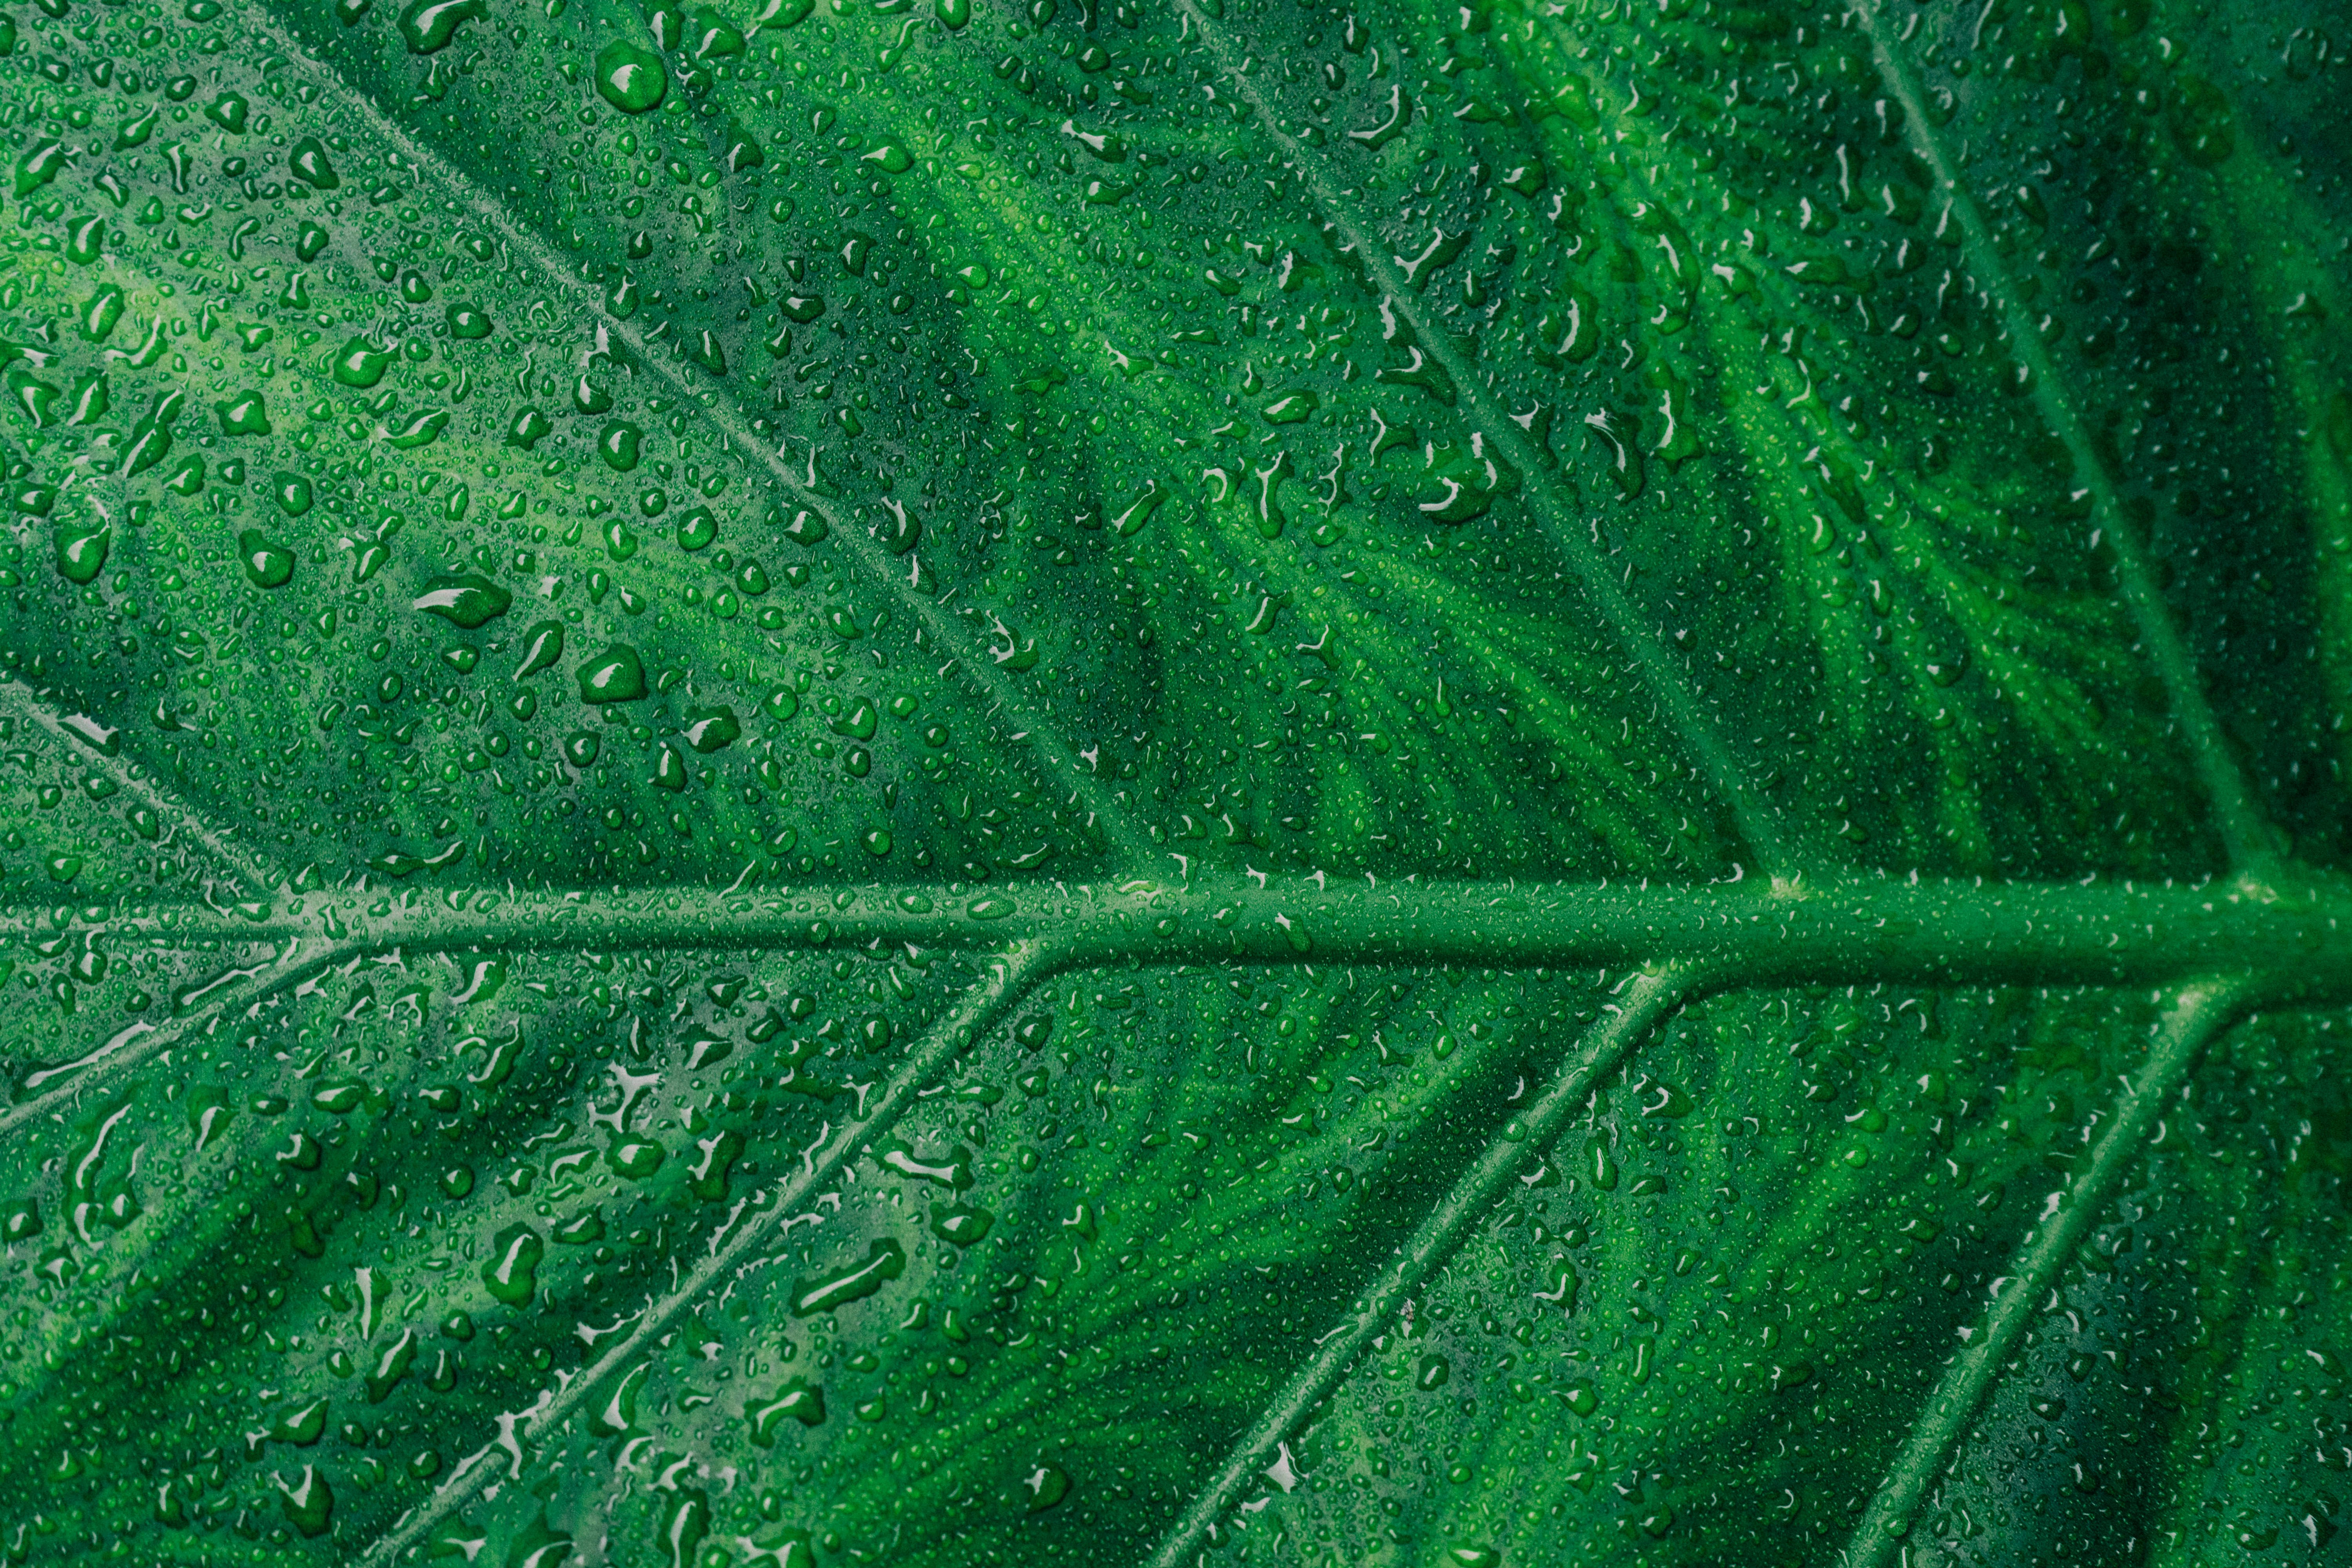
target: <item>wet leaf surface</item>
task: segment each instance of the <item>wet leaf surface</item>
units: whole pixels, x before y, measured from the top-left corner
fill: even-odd
[[[598,1564],[2324,1563],[2345,1561],[2347,1097],[2336,1066],[2352,981],[2343,777],[2352,595],[2341,20],[2234,0],[1725,5],[773,0],[758,6],[40,3],[0,16],[0,97],[15,220],[0,266],[0,439],[13,522],[0,553],[0,1545],[13,1563]]]

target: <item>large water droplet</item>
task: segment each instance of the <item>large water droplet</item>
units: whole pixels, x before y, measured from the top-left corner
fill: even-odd
[[[489,1259],[483,1265],[482,1279],[495,1300],[513,1307],[529,1303],[536,1289],[535,1270],[544,1255],[544,1243],[534,1229],[519,1222],[497,1233]]]
[[[488,13],[485,0],[413,0],[398,18],[397,28],[411,54],[430,55],[446,47],[454,39],[457,28],[463,21],[486,18]]]
[[[647,689],[642,660],[635,648],[625,644],[614,644],[579,669],[578,675],[582,701],[592,705],[636,700],[645,697]]]
[[[293,552],[269,541],[257,530],[244,530],[239,536],[239,557],[248,578],[256,586],[266,589],[280,588],[292,578],[296,563]]]
[[[429,580],[424,592],[414,600],[413,608],[442,616],[463,629],[474,629],[507,613],[512,600],[511,593],[477,574],[437,575]]]
[[[642,114],[657,107],[666,95],[668,82],[666,68],[658,55],[625,41],[614,41],[599,51],[594,63],[595,84],[601,96],[614,107],[627,114]]]

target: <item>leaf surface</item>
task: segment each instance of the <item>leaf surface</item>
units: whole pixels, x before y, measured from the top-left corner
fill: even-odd
[[[2347,1106],[2333,1063],[2352,979],[2343,859],[2352,400],[2343,383],[2341,44],[2248,4],[1276,5],[1265,0],[677,5],[42,4],[0,23],[16,225],[0,273],[10,532],[0,570],[0,1475],[10,1561],[810,1563],[2341,1562]]]

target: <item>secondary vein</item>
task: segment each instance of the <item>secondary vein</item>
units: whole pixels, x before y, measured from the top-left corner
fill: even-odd
[[[691,380],[671,353],[658,353],[629,322],[606,315],[593,288],[568,270],[537,234],[518,222],[506,207],[432,147],[420,142],[322,61],[295,51],[309,63],[313,77],[349,101],[373,132],[397,149],[403,157],[443,184],[556,289],[595,316],[612,336],[622,341],[737,452],[750,455],[795,503],[821,515],[856,568],[909,611],[960,666],[964,679],[993,706],[1023,717],[1028,743],[1053,776],[1085,804],[1129,865],[1142,865],[1151,855],[1148,834],[1016,687],[935,599],[902,581],[895,558],[794,472],[781,450],[772,451],[730,400],[706,402],[707,387]]]
[[[1055,964],[1057,954],[1045,943],[1024,943],[1010,950],[906,1058],[864,1121],[851,1121],[804,1160],[801,1172],[777,1187],[772,1206],[749,1218],[668,1294],[649,1305],[629,1333],[582,1372],[548,1393],[528,1414],[532,1436],[555,1431],[626,1366],[646,1355],[680,1312],[718,1282],[747,1266],[784,1220],[802,1212],[857,1152],[889,1129],[926,1087]],[[392,1563],[481,1491],[499,1474],[496,1465],[463,1464],[431,1499],[376,1542],[362,1561],[368,1565]]]
[[[2116,474],[2096,447],[1998,248],[1982,213],[1927,112],[1918,82],[1879,0],[1856,0],[1853,12],[1870,41],[1879,76],[1903,110],[1906,137],[1952,205],[1969,269],[1997,306],[2011,355],[2026,376],[2038,411],[2067,452],[2078,482],[2090,495],[2096,524],[2092,548],[2103,542],[2112,552],[2126,605],[2187,738],[2196,773],[2215,813],[2216,826],[2234,871],[2260,881],[2275,867],[2274,836],[2224,737],[2188,647],[2157,584],[2137,527],[2125,510]]]
[[[1495,445],[1522,476],[1532,510],[1547,541],[1578,573],[1622,649],[1640,669],[1644,683],[1670,716],[1675,731],[1729,806],[1743,840],[1776,880],[1792,878],[1802,868],[1801,859],[1783,841],[1773,815],[1757,795],[1745,769],[1722,741],[1619,583],[1575,529],[1570,503],[1545,477],[1548,465],[1491,395],[1440,324],[1428,317],[1369,228],[1316,164],[1306,147],[1287,132],[1252,79],[1242,73],[1230,44],[1193,0],[1181,0],[1181,7],[1273,142],[1360,260],[1369,280],[1408,320],[1431,358],[1438,362],[1470,407],[1479,433]]]
[[[2006,1274],[2007,1283],[1962,1352],[1948,1365],[1841,1559],[1842,1568],[1882,1568],[1894,1558],[1952,1448],[1972,1424],[1976,1412],[2057,1277],[2085,1237],[2159,1121],[2160,1112],[2209,1042],[2238,1018],[2252,988],[2244,978],[2233,977],[2186,986],[2161,1020],[2143,1067],[2113,1102],[2108,1125],[2053,1217],[2028,1237]]]
[[[184,831],[249,893],[265,894],[269,888],[269,868],[185,802],[158,785],[152,776],[95,743],[92,737],[69,726],[58,710],[19,681],[0,680],[0,710],[7,710],[73,746],[118,787]]]
[[[1286,1442],[1338,1385],[1372,1340],[1393,1322],[1402,1306],[1456,1249],[1523,1163],[1549,1145],[1590,1096],[1594,1087],[1664,1017],[1705,983],[1698,965],[1675,965],[1641,974],[1625,992],[1622,1001],[1586,1035],[1543,1095],[1520,1117],[1498,1132],[1360,1295],[1349,1318],[1317,1342],[1320,1347],[1287,1380],[1148,1559],[1148,1568],[1176,1568],[1192,1560],[1220,1519],[1237,1503]]]

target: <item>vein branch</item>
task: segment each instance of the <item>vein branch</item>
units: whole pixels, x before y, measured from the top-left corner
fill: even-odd
[[[16,680],[0,680],[0,710],[32,724],[69,745],[86,759],[89,767],[112,782],[120,790],[174,825],[212,856],[215,861],[253,894],[265,894],[270,885],[270,868],[174,794],[162,788],[144,770],[134,769],[127,760],[110,753],[66,722],[65,717],[30,688]]]
[[[917,1043],[901,1063],[866,1119],[844,1128],[804,1159],[800,1172],[773,1190],[771,1206],[748,1217],[667,1295],[649,1305],[632,1330],[589,1366],[551,1392],[530,1413],[529,1435],[537,1439],[560,1428],[623,1371],[646,1356],[675,1320],[708,1289],[751,1264],[784,1220],[802,1213],[858,1152],[893,1126],[927,1086],[1038,982],[1066,962],[1066,951],[1044,942],[1022,942],[1004,952],[982,982],[964,994],[952,1012]],[[376,1542],[362,1561],[368,1565],[389,1563],[425,1540],[434,1528],[473,1500],[499,1472],[495,1465],[463,1467],[424,1504]]]
[[[0,1111],[0,1140],[14,1134],[20,1126],[52,1114],[86,1093],[93,1083],[134,1068],[201,1031],[210,1020],[232,1009],[247,1007],[321,969],[337,955],[331,949],[305,952],[298,939],[247,977],[222,989],[201,1009],[157,1026],[136,1021],[75,1059],[34,1070],[19,1080],[31,1096]]]
[[[1394,1322],[1402,1306],[1456,1250],[1521,1166],[1557,1138],[1599,1082],[1658,1022],[1705,984],[1703,969],[1686,963],[1639,974],[1610,1014],[1586,1035],[1544,1093],[1520,1119],[1520,1137],[1500,1131],[1360,1296],[1351,1314],[1284,1384],[1148,1560],[1149,1568],[1178,1568],[1194,1556],[1215,1526],[1257,1480],[1283,1445],[1331,1394],[1373,1339]]]
[[[1441,365],[1472,412],[1477,428],[1521,475],[1531,510],[1549,545],[1574,567],[1626,657],[1634,661],[1647,688],[1665,710],[1678,736],[1728,805],[1744,842],[1775,879],[1791,877],[1801,868],[1742,767],[1715,731],[1658,638],[1591,542],[1578,533],[1576,503],[1547,477],[1550,459],[1531,444],[1455,345],[1442,322],[1427,314],[1375,234],[1318,166],[1308,149],[1283,129],[1278,117],[1251,78],[1243,74],[1230,43],[1192,0],[1179,0],[1239,95],[1251,105],[1261,128],[1360,259],[1369,281],[1411,324],[1429,355]]]
[[[1958,224],[1969,267],[1999,310],[2011,354],[2027,380],[2038,412],[2067,452],[2077,482],[2091,498],[2095,526],[2092,548],[2103,542],[2112,552],[2125,605],[2185,734],[2196,773],[2215,813],[2217,828],[2233,870],[2263,879],[2275,862],[2274,836],[2221,728],[2192,656],[2149,567],[2139,529],[2125,510],[2116,472],[2085,425],[1979,205],[1962,178],[1962,171],[1930,119],[1916,75],[1904,52],[1883,0],[1854,0],[1853,12],[1872,47],[1880,78],[1903,109],[1906,136],[1914,151],[1928,164]]]
[[[2178,1090],[2205,1046],[2240,1016],[2253,987],[2242,976],[2185,986],[2164,1016],[2140,1071],[2116,1098],[2105,1130],[2050,1219],[2028,1236],[1988,1314],[1961,1353],[1948,1364],[1841,1559],[1843,1568],[1885,1568],[1895,1557],[1931,1488],[2032,1320],[2044,1308],[2046,1295],[2158,1124],[2163,1106]]]
[[[658,351],[632,324],[606,314],[595,289],[567,268],[548,244],[460,169],[383,112],[372,97],[347,82],[328,65],[297,50],[317,79],[351,103],[371,130],[413,164],[430,173],[548,281],[635,353],[640,362],[683,396],[688,408],[724,437],[735,452],[751,455],[794,503],[820,514],[856,567],[909,612],[960,668],[963,679],[993,708],[1021,716],[1029,745],[1050,773],[1085,805],[1128,864],[1142,864],[1152,853],[1147,834],[1092,769],[1082,765],[1070,745],[1047,725],[1030,700],[931,595],[917,586],[918,567],[902,564],[806,479],[751,429],[731,399],[711,398],[709,385],[692,379],[673,353]]]

